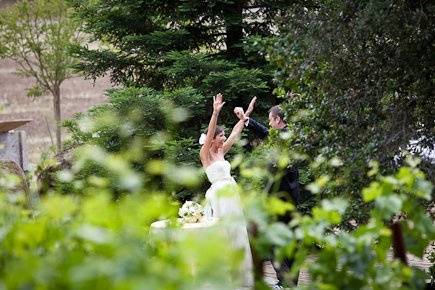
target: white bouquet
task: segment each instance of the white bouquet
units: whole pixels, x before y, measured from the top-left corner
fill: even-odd
[[[204,215],[204,211],[203,207],[199,204],[195,202],[191,201],[186,201],[181,208],[180,208],[178,213],[181,218],[183,223],[196,223],[201,221]]]

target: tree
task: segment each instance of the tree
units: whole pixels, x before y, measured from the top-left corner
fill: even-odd
[[[93,50],[83,46],[78,52],[83,59],[80,66],[89,76],[96,77],[110,71],[113,82],[125,84],[146,85],[161,89],[168,85],[174,71],[167,71],[177,59],[184,58],[191,54],[198,55],[193,61],[205,60],[210,63],[205,71],[190,71],[189,76],[196,74],[203,76],[211,71],[216,72],[236,68],[222,61],[227,60],[246,68],[263,68],[266,63],[263,55],[248,41],[255,37],[265,37],[273,35],[274,17],[287,6],[286,1],[185,1],[141,1],[137,0],[121,1],[79,1],[71,0],[79,18],[85,22],[84,28],[86,32],[92,33],[96,38],[110,44],[110,48]],[[173,52],[184,52],[180,56]]]
[[[27,90],[28,95],[36,97],[48,92],[52,95],[55,121],[56,121],[56,134],[57,150],[61,151],[61,84],[73,74],[72,66],[75,62],[74,58],[69,55],[68,48],[71,44],[79,42],[81,38],[77,30],[78,26],[77,22],[69,17],[69,9],[64,0],[41,0],[31,1],[23,0],[0,13],[0,57],[13,59],[18,66],[18,73],[24,76],[31,77],[35,80],[35,85]]]
[[[270,58],[279,67],[277,78],[284,91],[290,90],[299,94],[294,94],[286,107],[290,116],[297,116],[296,111],[305,110],[310,113],[293,125],[299,142],[313,157],[322,154],[326,156],[339,156],[344,163],[341,172],[343,178],[341,192],[359,197],[358,189],[367,181],[366,170],[371,159],[379,160],[386,171],[391,171],[398,166],[397,158],[402,150],[406,148],[411,140],[418,140],[420,146],[434,148],[435,143],[433,110],[434,76],[434,64],[433,51],[435,36],[434,3],[430,1],[355,1],[342,0],[338,1],[306,1],[304,5],[294,5],[289,9],[288,16],[283,18],[281,29],[282,36],[274,47]]]
[[[253,95],[258,95],[263,101],[259,109],[260,114],[266,112],[266,108],[275,103],[276,99],[271,96],[273,71],[266,60],[263,49],[259,44],[274,36],[274,16],[283,12],[288,1],[142,1],[138,0],[120,1],[81,1],[71,0],[77,16],[84,24],[84,31],[92,35],[106,45],[91,49],[87,46],[76,47],[75,53],[82,59],[78,67],[89,77],[94,78],[110,73],[112,83],[127,86],[147,86],[157,90],[172,90],[182,87],[191,86],[203,95],[201,103],[210,104],[211,95],[220,92],[224,93],[228,107],[246,105]],[[206,124],[207,115],[191,112],[193,117],[197,118],[197,124]],[[198,125],[185,134],[192,136],[193,132],[198,136],[201,129]],[[234,120],[230,117],[226,115],[223,120]]]
[[[158,131],[162,130],[165,119],[161,111],[168,103],[188,109],[190,119],[171,134],[175,141],[165,142],[162,155],[184,164],[199,164],[198,152],[200,147],[197,140],[209,121],[212,95],[222,92],[227,105],[219,120],[220,125],[233,126],[236,119],[232,111],[233,106],[245,106],[254,95],[261,99],[255,113],[267,119],[267,109],[278,102],[273,95],[273,67],[267,62],[263,43],[268,43],[275,35],[275,15],[284,13],[288,1],[163,1],[121,0],[101,1],[87,1],[69,0],[74,8],[76,17],[83,23],[83,31],[101,44],[96,46],[81,45],[74,48],[74,55],[81,59],[77,67],[89,78],[95,78],[108,74],[118,88],[109,92],[109,104],[92,110],[84,118],[97,119],[108,111],[117,116],[123,116],[122,121],[130,124],[132,134],[125,139],[122,124],[99,131],[97,135],[80,131],[80,121],[67,123],[72,135],[72,144],[91,143],[101,144],[112,152],[119,152],[129,147],[136,136],[151,138]],[[177,192],[177,196],[187,196],[191,194]]]

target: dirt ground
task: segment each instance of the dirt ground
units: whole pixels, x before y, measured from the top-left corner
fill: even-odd
[[[17,1],[15,0],[0,0],[0,9],[7,7],[15,3]]]
[[[26,132],[29,161],[34,164],[39,160],[42,152],[49,150],[55,140],[55,133],[52,98],[48,95],[33,99],[26,96],[26,88],[30,87],[33,83],[33,79],[21,77],[15,74],[16,67],[13,61],[6,59],[0,60],[0,121],[19,119],[31,119],[33,121],[20,128]],[[105,91],[111,86],[108,78],[99,79],[94,83],[81,77],[75,77],[64,82],[61,88],[62,98],[61,110],[63,119],[72,117],[74,113],[85,111],[92,106],[106,101]]]

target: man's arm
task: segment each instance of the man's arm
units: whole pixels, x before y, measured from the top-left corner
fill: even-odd
[[[237,116],[240,119],[244,121],[246,127],[249,129],[261,139],[265,139],[268,135],[268,130],[265,126],[253,119],[249,117],[252,112],[254,108],[257,97],[253,97],[246,111],[247,112],[243,112],[243,108],[241,107],[236,107],[234,108],[234,112]]]
[[[249,129],[256,135],[260,138],[263,139],[267,138],[269,131],[267,127],[266,127],[262,124],[258,122],[254,119],[253,118],[249,118],[245,123],[245,125],[247,121],[247,128]]]

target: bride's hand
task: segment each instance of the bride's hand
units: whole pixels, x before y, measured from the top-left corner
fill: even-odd
[[[223,103],[223,97],[220,93],[213,97],[213,106],[214,112],[218,113],[220,112],[222,108],[225,103],[224,101]]]
[[[245,120],[246,119],[245,114],[242,107],[235,107],[234,110],[235,115],[241,120]]]

